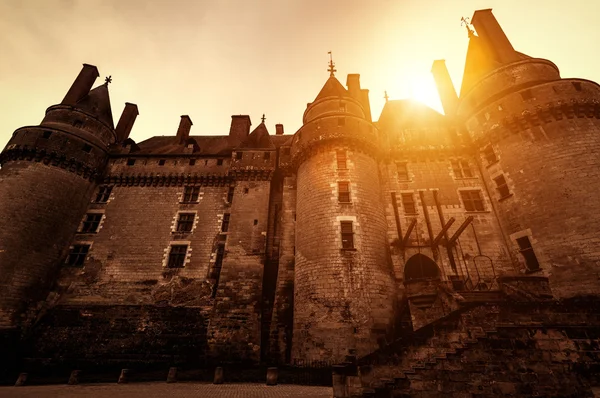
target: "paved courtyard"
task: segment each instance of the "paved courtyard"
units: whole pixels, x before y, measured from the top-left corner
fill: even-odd
[[[0,387],[0,397],[31,398],[89,398],[152,398],[156,397],[183,398],[197,398],[201,397],[212,398],[260,398],[264,397],[273,398],[300,398],[304,397],[325,398],[332,398],[332,388],[307,386],[287,385],[267,386],[263,384],[227,384],[217,385],[205,383],[199,383],[185,382],[169,384],[162,382],[149,382],[149,383],[113,384],[85,384],[73,386],[63,385],[30,386],[16,387]]]

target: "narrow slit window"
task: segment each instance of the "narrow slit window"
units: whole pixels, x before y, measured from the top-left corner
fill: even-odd
[[[229,187],[228,190],[227,197],[227,201],[228,203],[232,203],[232,202],[234,195],[235,188],[233,187]]]
[[[44,131],[42,135],[42,138],[46,139],[50,138],[50,137],[52,134],[52,132],[50,131]]]
[[[223,159],[217,159],[217,165],[219,166],[223,165]]]
[[[402,193],[401,195],[403,208],[404,207],[405,214],[415,214],[417,213],[414,199],[414,195],[411,193]]]
[[[194,213],[180,213],[179,216],[177,224],[177,232],[190,232],[192,231],[195,215]]]
[[[96,233],[100,224],[103,214],[99,213],[87,213],[82,225],[81,233]]]
[[[127,160],[127,165],[129,166],[133,166],[135,164],[136,160],[137,159],[131,159],[131,158]]]
[[[82,151],[88,153],[90,153],[92,149],[92,147],[88,144],[84,144],[82,147]]]
[[[501,175],[493,179],[496,185],[496,189],[500,195],[500,199],[510,196],[510,191],[505,178],[504,175]]]
[[[526,236],[516,239],[521,255],[525,258],[526,266],[529,271],[534,271],[539,269],[540,267],[538,260],[533,250],[529,237]]]
[[[337,152],[337,169],[347,169],[347,156],[346,151],[342,150],[338,151]]]
[[[215,262],[208,278],[214,280],[214,283],[212,293],[212,298],[216,297],[218,285],[219,283],[222,266],[223,259],[224,255],[224,245],[218,245],[216,253],[216,257]]]
[[[485,210],[483,201],[480,190],[465,190],[460,192],[466,212],[467,211],[483,211]]]
[[[78,244],[79,245],[74,245],[71,249],[67,258],[66,263],[69,266],[78,267],[83,266],[86,257],[90,249],[90,245]]]
[[[184,268],[185,259],[187,251],[188,245],[172,245],[169,253],[168,264],[167,263],[168,268]]]
[[[189,165],[192,166],[196,164],[196,159],[190,159],[189,161]]]
[[[228,232],[229,225],[230,221],[230,215],[229,213],[225,213],[223,216],[221,228],[221,232]]]
[[[161,159],[158,161],[158,165],[161,166],[165,165],[166,161],[165,159]]]
[[[398,177],[399,181],[408,181],[409,179],[409,174],[408,169],[407,162],[397,162],[396,164],[398,172]]]
[[[198,202],[199,193],[200,191],[200,187],[194,186],[186,186],[184,189],[184,193],[183,202],[186,203],[194,203]]]
[[[243,158],[243,153],[238,151],[238,152],[235,153],[235,159],[239,160]]]
[[[351,201],[350,199],[349,182],[338,182],[338,198],[339,202],[345,203],[349,203]]]
[[[354,242],[353,221],[340,221],[341,229],[342,249],[354,249]]]
[[[108,200],[112,191],[112,186],[105,185],[101,185],[99,188],[98,194],[97,194],[95,202],[100,203],[106,203]]]

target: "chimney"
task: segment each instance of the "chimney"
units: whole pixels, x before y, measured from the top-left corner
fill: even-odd
[[[97,77],[100,75],[95,65],[83,64],[83,67],[79,74],[62,101],[61,104],[74,105],[81,99],[88,94]]]
[[[138,109],[136,104],[126,103],[123,111],[117,125],[115,130],[117,137],[117,142],[122,142],[126,140],[129,136],[132,128],[136,119],[139,114]]]
[[[276,131],[276,135],[283,135],[284,133],[284,128],[283,124],[276,124],[275,127]]]
[[[182,115],[181,118],[179,126],[177,132],[178,143],[180,144],[184,144],[188,140],[191,127],[193,124],[189,116],[187,115]]]
[[[498,62],[505,63],[512,62],[518,60],[518,56],[509,40],[496,19],[492,13],[492,9],[476,10],[471,21],[478,35],[484,42],[487,48],[494,54]]]
[[[456,112],[458,102],[458,98],[449,73],[445,64],[445,60],[434,60],[431,71],[434,78],[439,96],[446,116],[453,116]]]
[[[241,142],[244,141],[249,134],[250,130],[251,122],[249,115],[232,115],[231,127],[230,128],[229,137],[236,139]]]
[[[347,79],[346,86],[348,87],[348,91],[351,96],[355,99],[360,101],[360,97],[361,97],[360,93],[361,89],[360,84],[360,74],[348,74]]]

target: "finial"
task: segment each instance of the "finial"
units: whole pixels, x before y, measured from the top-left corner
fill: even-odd
[[[266,119],[266,117],[264,113],[263,114],[261,119],[263,124],[264,124],[264,123]]]
[[[384,91],[384,98],[386,103],[388,102],[389,98],[387,91]]]
[[[110,74],[109,76],[105,78],[105,84],[108,85],[110,83],[112,83],[112,77]]]
[[[473,37],[474,33],[475,33],[474,29],[473,29],[468,17],[467,18],[463,17],[461,17],[461,26],[465,26],[468,32],[468,36],[469,38]]]
[[[333,77],[335,72],[338,71],[334,68],[335,66],[335,65],[332,59],[332,53],[330,50],[328,53],[330,58],[328,71],[330,72],[330,77]]]

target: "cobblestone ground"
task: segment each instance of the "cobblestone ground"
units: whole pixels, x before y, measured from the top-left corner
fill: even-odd
[[[73,386],[62,385],[29,386],[17,387],[0,387],[0,397],[31,398],[106,398],[156,398],[160,397],[179,398],[263,398],[299,398],[303,397],[326,398],[332,398],[332,387],[320,387],[288,385],[267,386],[263,384],[226,384],[218,385],[199,383],[189,383],[185,382],[169,384],[162,382],[160,383],[104,384],[85,384]]]

